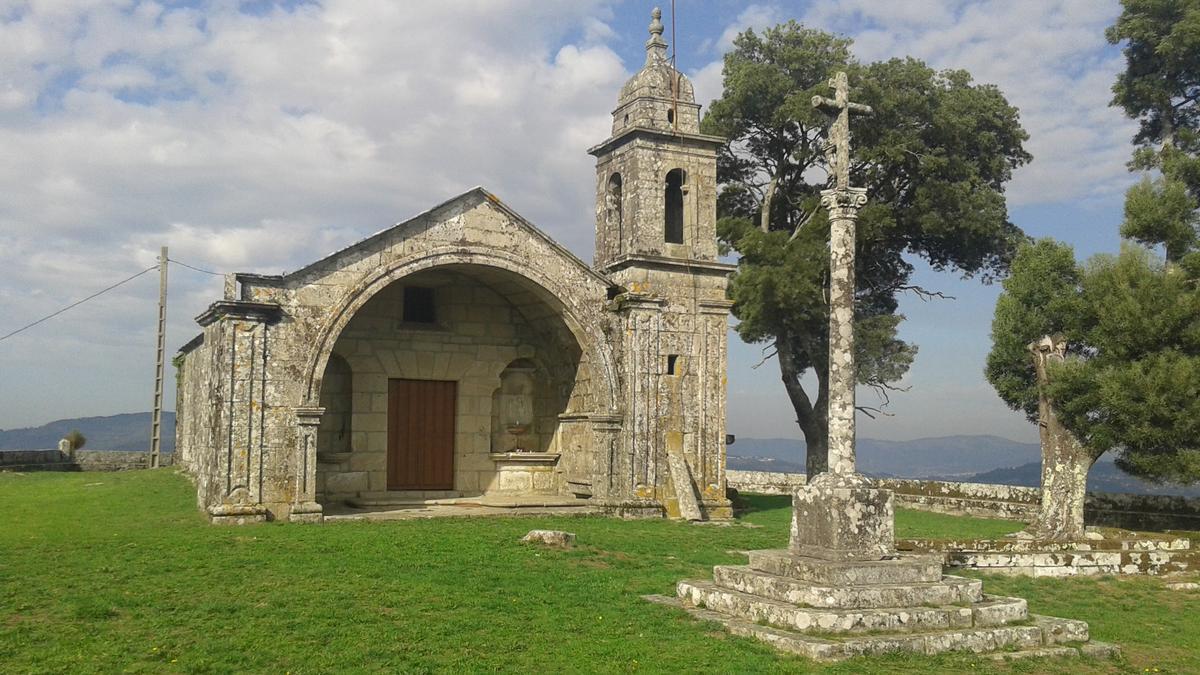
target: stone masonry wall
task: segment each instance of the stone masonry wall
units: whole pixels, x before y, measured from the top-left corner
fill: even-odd
[[[573,445],[584,445],[579,454],[589,459],[570,463],[577,491],[605,498],[610,491],[629,492],[627,482],[592,486],[595,476],[609,474],[608,462],[622,452],[617,435],[621,418],[616,395],[615,350],[610,342],[614,318],[606,307],[610,283],[481,188],[476,189],[289,275],[277,277],[239,275],[240,287],[235,298],[215,303],[199,320],[205,328],[203,343],[189,347],[184,357],[179,439],[188,470],[197,484],[200,503],[212,513],[266,512],[271,518],[288,518],[296,508],[305,520],[320,507],[315,504],[321,385],[327,361],[342,333],[367,302],[395,282],[427,270],[491,270],[505,297],[519,295],[518,303],[541,313],[529,322],[563,327],[581,356],[570,409],[582,417],[571,421]],[[468,388],[477,403],[494,391],[493,383],[485,393],[482,383]],[[381,361],[383,372],[374,372],[372,388],[387,377],[387,362]],[[488,322],[479,320],[472,328],[487,338]],[[597,446],[605,450],[592,461],[590,452]],[[498,362],[508,355],[496,353],[489,359]],[[464,410],[464,419],[481,416]]]
[[[878,479],[880,486],[894,491],[896,504],[908,508],[951,514],[1029,521],[1037,512],[1041,492],[1037,488],[960,482],[898,479]],[[1200,531],[1200,499],[1166,496],[1101,493],[1088,493],[1084,514],[1090,524],[1136,529],[1179,529]],[[790,494],[794,487],[806,483],[805,474],[732,470],[727,472],[728,485],[740,491],[764,494]]]
[[[80,450],[75,452],[74,459],[58,450],[2,450],[0,454],[0,471],[119,471],[149,468],[149,452],[115,451],[94,451]],[[173,453],[160,454],[160,466],[170,466],[173,461]]]

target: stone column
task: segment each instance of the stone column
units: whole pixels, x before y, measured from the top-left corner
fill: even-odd
[[[314,406],[305,406],[295,408],[297,426],[296,473],[295,495],[289,518],[290,522],[322,522],[322,507],[315,499],[316,473],[316,434],[325,408]]]
[[[854,314],[855,296],[855,227],[858,209],[866,203],[866,190],[862,188],[822,190],[822,204],[828,209],[830,217],[830,291],[828,383],[828,472],[834,474],[856,474],[855,447],[855,391],[857,376],[855,360]]]
[[[732,517],[732,507],[726,495],[726,389],[728,316],[733,301],[722,300],[703,300],[698,303],[699,319],[697,332],[702,338],[698,369],[700,373],[697,400],[699,411],[697,417],[699,422],[697,455],[698,459],[697,477],[700,482],[706,515],[711,519],[726,519]]]
[[[622,417],[614,413],[600,413],[589,415],[591,454],[594,463],[592,471],[593,481],[592,486],[594,499],[607,503],[614,501],[620,502],[628,497],[628,489],[622,477],[631,474],[630,456],[621,448]]]
[[[855,223],[858,209],[866,202],[865,188],[823,190],[822,202],[829,211],[831,222],[831,255],[829,339],[829,470],[794,492],[790,548],[796,554],[835,560],[877,560],[894,554],[894,517],[892,492],[874,487],[869,479],[856,472],[855,459],[855,390],[857,375],[854,356]]]
[[[830,274],[828,448],[830,469],[794,492],[790,548],[793,554],[840,561],[878,560],[895,555],[893,496],[890,491],[875,488],[870,480],[855,471],[855,389],[857,377],[854,355],[855,263],[855,227],[858,209],[866,203],[866,189],[850,187],[850,114],[870,114],[870,107],[850,102],[846,73],[838,73],[829,83],[837,92],[834,100],[814,96],[813,105],[837,115],[829,133],[829,155],[836,179],[836,188],[822,191],[822,203],[830,215]]]
[[[624,316],[625,329],[623,339],[625,406],[624,424],[625,450],[630,456],[628,472],[621,475],[618,480],[623,483],[622,490],[632,499],[650,502],[657,499],[660,482],[660,450],[658,441],[660,425],[658,399],[662,356],[659,343],[665,299],[650,294],[629,292],[619,298]]]

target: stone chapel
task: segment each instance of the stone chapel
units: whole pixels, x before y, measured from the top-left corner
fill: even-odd
[[[716,153],[724,139],[701,134],[692,85],[668,61],[659,11],[655,9],[643,68],[621,88],[610,137],[588,151],[596,157],[596,246],[593,266],[585,263],[483,188],[476,188],[293,272],[281,275],[237,274],[226,277],[224,296],[196,318],[203,332],[181,348],[177,358],[177,461],[196,483],[199,504],[216,523],[261,520],[320,521],[325,509],[456,500],[485,504],[587,505],[618,515],[702,519],[730,517],[725,477],[727,278],[734,267],[718,261],[716,235]]]

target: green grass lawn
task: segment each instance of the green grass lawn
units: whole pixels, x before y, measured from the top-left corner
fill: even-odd
[[[1026,597],[1032,611],[1087,620],[1096,639],[1119,643],[1126,651],[1121,661],[1035,661],[1003,666],[971,655],[875,657],[826,666],[779,654],[755,641],[734,638],[679,611],[641,601],[639,594],[670,593],[679,578],[709,578],[713,564],[745,562],[736,550],[785,546],[790,512],[787,497],[749,497],[751,511],[730,527],[589,517],[468,518],[299,525],[209,526],[195,506],[193,489],[184,478],[168,469],[126,473],[0,474],[0,672],[268,672],[273,673],[479,671],[530,672],[825,672],[848,673],[933,672],[1200,672],[1200,593],[1166,591],[1160,579],[1035,580],[986,578],[985,591]],[[1015,530],[1014,523],[901,511],[897,516],[898,537],[990,537]],[[518,544],[518,538],[533,527],[577,532],[579,546],[567,551]]]

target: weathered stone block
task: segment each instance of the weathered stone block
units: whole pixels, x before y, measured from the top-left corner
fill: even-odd
[[[576,535],[570,532],[551,530],[530,530],[520,541],[530,543],[538,543],[555,546],[567,547],[573,545],[576,539]]]
[[[942,574],[942,559],[940,555],[920,554],[899,554],[894,559],[870,561],[835,561],[796,555],[789,550],[749,550],[749,566],[755,570],[821,584],[838,585],[900,584],[940,582]]]
[[[948,576],[936,582],[926,583],[867,585],[857,586],[818,584],[758,571],[748,566],[716,566],[714,570],[714,582],[723,587],[784,602],[807,606],[849,609],[975,603],[982,601],[982,581]]]
[[[370,489],[368,479],[368,473],[365,471],[353,471],[355,472],[334,473],[326,477],[326,491],[333,494],[354,493]]]
[[[820,475],[809,484],[796,488],[793,494],[793,515],[791,528],[790,549],[798,554],[835,560],[877,560],[894,555],[894,515],[891,492],[871,487],[869,482],[861,476],[839,476],[827,473]]]
[[[352,452],[350,458],[350,467],[351,471],[386,471],[387,467],[387,457],[386,453],[380,452]]]
[[[527,471],[511,470],[507,470],[499,473],[498,478],[498,486],[499,490],[507,492],[523,492],[532,490],[533,486],[533,482],[531,474]]]

